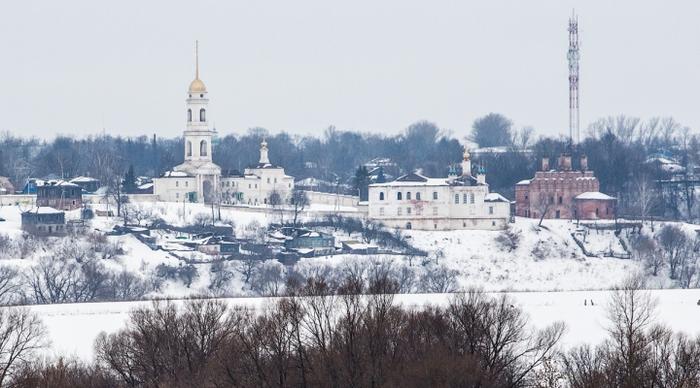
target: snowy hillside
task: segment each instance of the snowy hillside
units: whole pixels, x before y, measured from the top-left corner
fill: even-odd
[[[361,267],[367,270],[380,265],[390,265],[408,281],[401,292],[443,292],[477,286],[489,291],[553,291],[610,289],[628,276],[644,270],[638,260],[607,257],[610,253],[621,258],[626,253],[619,238],[611,231],[596,231],[578,227],[575,222],[560,220],[546,220],[541,228],[537,226],[537,220],[517,218],[508,231],[402,231],[409,244],[428,253],[427,257],[398,255],[362,255],[348,254],[304,258],[292,268],[285,268],[270,259],[269,270],[285,273],[291,270],[304,274],[327,272],[339,273]],[[43,259],[48,260],[66,253],[67,247],[78,246],[93,252],[88,255],[113,274],[127,273],[138,281],[145,290],[133,297],[184,297],[194,295],[238,296],[258,296],[262,293],[245,281],[243,264],[234,260],[217,265],[211,264],[213,257],[197,251],[172,251],[154,250],[132,235],[94,237],[107,231],[122,221],[114,217],[97,217],[90,222],[84,235],[27,240],[20,229],[20,208],[4,205],[0,210],[0,217],[7,219],[0,223],[0,234],[8,237],[10,241],[0,248],[0,266],[15,268],[23,279]],[[261,208],[221,208],[222,221],[235,225],[235,236],[258,238],[268,223],[280,221],[280,215]],[[211,209],[200,204],[144,203],[135,205],[170,224],[181,225],[198,217],[211,217]],[[439,285],[432,287],[423,286],[428,273],[437,269],[454,278],[454,286]],[[187,267],[189,271],[185,281],[178,275],[157,278],[156,274],[161,264],[175,270]],[[336,236],[336,245],[345,240],[360,240],[363,236],[325,229]],[[649,286],[653,288],[667,288],[673,285],[660,276],[651,278]],[[159,244],[166,245],[178,236],[156,234]],[[572,235],[581,241],[589,255],[578,245]],[[70,212],[66,218],[79,218],[78,212]],[[114,250],[110,255],[96,250]],[[222,268],[227,276],[222,277]]]

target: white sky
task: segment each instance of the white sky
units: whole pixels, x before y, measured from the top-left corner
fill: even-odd
[[[194,39],[200,39],[201,77],[209,89],[210,115],[221,135],[244,132],[248,127],[261,126],[273,131],[320,134],[330,124],[338,128],[394,134],[416,120],[429,119],[460,137],[467,133],[474,118],[493,111],[505,114],[519,126],[532,125],[539,134],[568,133],[567,23],[573,7],[579,15],[582,46],[581,75],[581,128],[598,117],[623,113],[644,118],[666,114],[700,131],[700,22],[700,3],[696,0],[645,1],[640,0],[460,1],[357,0],[349,1],[25,1],[3,2],[0,26],[0,86],[0,131],[51,138],[58,134],[84,135],[106,131],[113,134],[179,136],[185,124],[184,98],[194,72]]]

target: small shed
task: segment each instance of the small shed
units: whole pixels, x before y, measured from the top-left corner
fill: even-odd
[[[374,254],[378,253],[378,247],[374,245],[361,242],[354,240],[348,240],[342,242],[343,251],[350,253],[357,254]]]

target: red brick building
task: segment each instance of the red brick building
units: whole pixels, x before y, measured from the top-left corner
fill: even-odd
[[[581,219],[614,219],[615,199],[599,192],[599,182],[591,170],[588,170],[587,160],[585,156],[581,157],[578,171],[572,168],[572,157],[565,153],[558,158],[557,169],[549,169],[549,158],[542,159],[542,170],[536,172],[534,178],[516,183],[515,191],[516,207],[515,212],[517,216],[533,218],[540,218],[544,213],[544,218]]]

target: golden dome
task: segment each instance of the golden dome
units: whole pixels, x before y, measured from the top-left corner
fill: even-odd
[[[189,92],[193,93],[197,93],[206,92],[206,87],[202,81],[198,78],[195,78],[191,83],[189,87]]]

